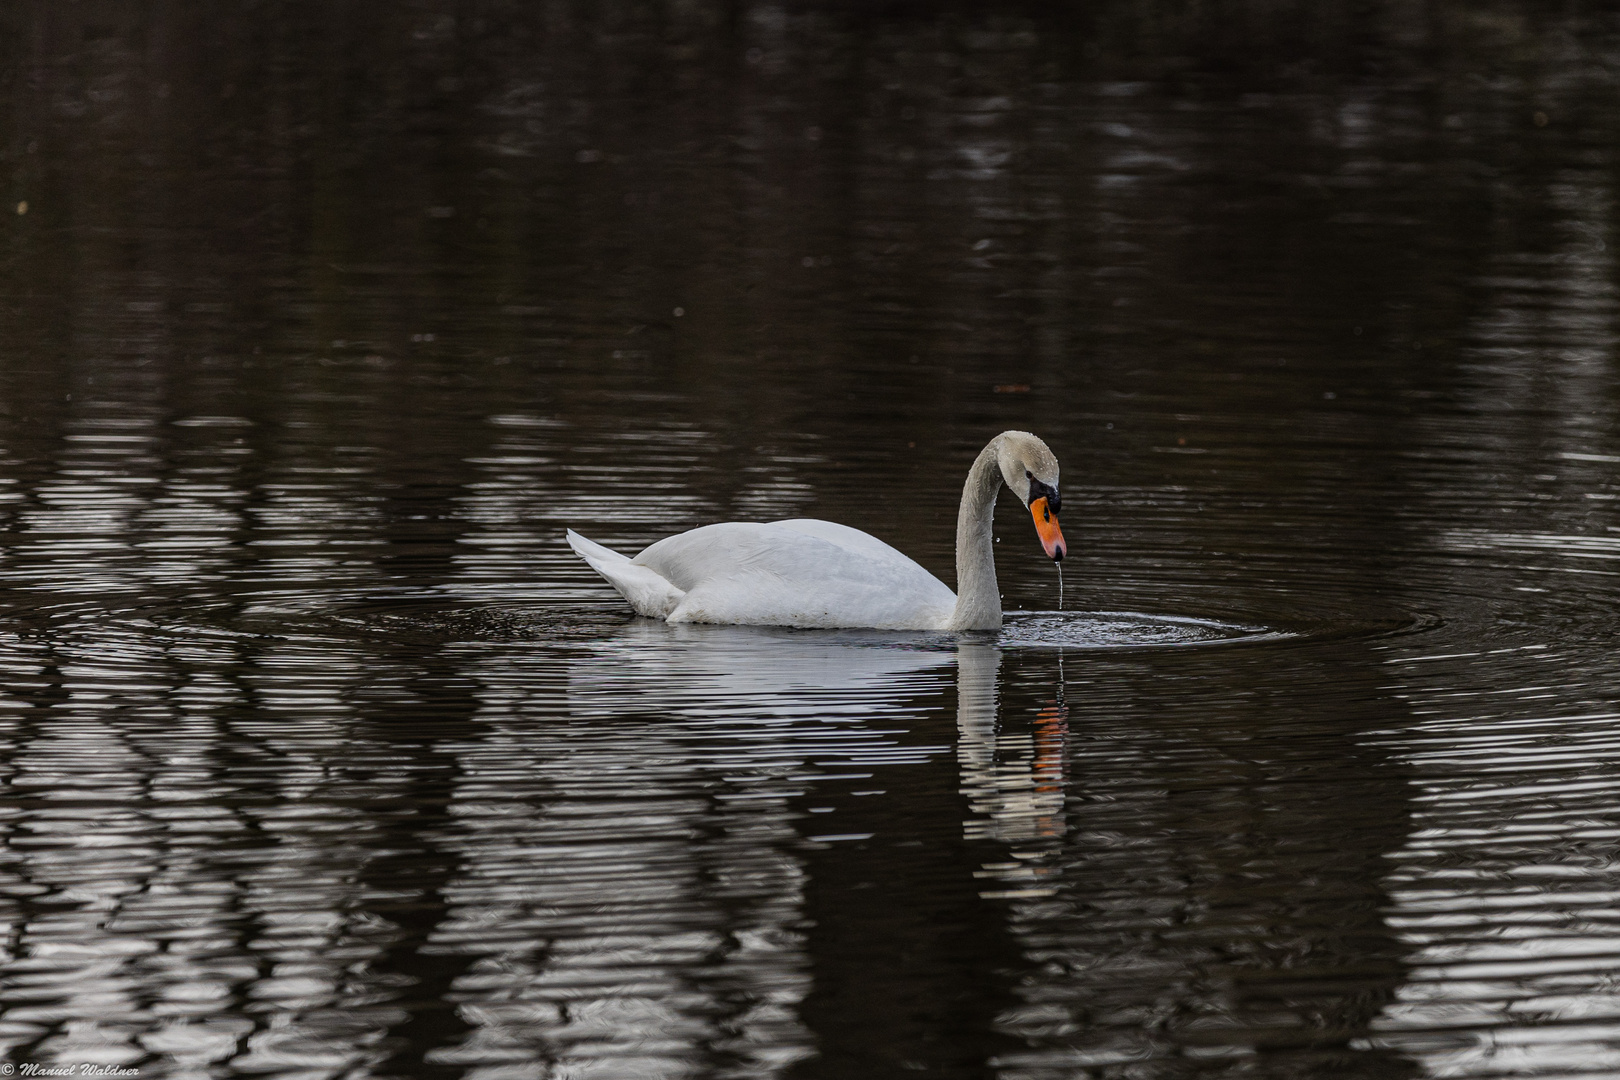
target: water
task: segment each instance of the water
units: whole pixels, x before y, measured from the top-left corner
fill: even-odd
[[[1476,4],[1208,8],[1103,3],[1072,19],[1028,7],[392,4],[141,9],[79,0],[0,12],[0,161],[6,186],[0,271],[0,1037],[13,1064],[129,1066],[145,1077],[777,1078],[1592,1077],[1620,1074],[1619,454],[1615,203],[1620,27],[1607,9]],[[956,636],[669,626],[636,620],[562,541],[567,526],[624,551],[707,521],[815,515],[868,529],[950,580],[956,499],[973,454],[1002,428],[1037,431],[1062,461],[1067,596],[1013,499],[997,512],[1005,630]]]

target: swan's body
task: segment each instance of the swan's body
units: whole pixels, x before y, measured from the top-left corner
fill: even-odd
[[[956,556],[959,596],[909,557],[867,533],[835,523],[811,519],[709,525],[660,540],[630,559],[568,530],[568,543],[641,614],[674,622],[925,630],[995,629],[1003,618],[995,575],[991,530],[996,496],[1004,481],[1030,506],[1048,555],[1060,560],[1066,551],[1057,524],[1057,462],[1043,442],[1028,433],[1010,431],[996,437],[979,455],[968,475],[959,509]]]
[[[939,629],[949,620],[957,598],[940,580],[894,548],[859,530],[820,520],[802,519],[763,523],[730,522],[705,526],[658,541],[631,560],[569,531],[569,543],[643,615],[681,622],[829,627],[863,626],[890,629]]]

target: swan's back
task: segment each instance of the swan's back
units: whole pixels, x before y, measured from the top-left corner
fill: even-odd
[[[666,616],[672,622],[700,622],[811,627],[868,627],[888,629],[942,629],[948,622],[957,599],[950,589],[922,567],[886,543],[854,528],[815,519],[797,519],[768,523],[722,523],[702,527],[653,543],[630,562],[653,571],[685,595]]]

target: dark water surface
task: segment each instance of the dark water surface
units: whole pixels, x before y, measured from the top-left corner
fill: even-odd
[[[0,15],[0,927],[0,1036],[14,1064],[128,1066],[146,1077],[782,1078],[1593,1077],[1620,1075],[1620,234],[1620,18],[1583,3],[1098,3],[1071,17],[1030,5],[385,2],[176,4],[22,0]],[[637,620],[562,542],[565,526],[626,551],[706,521],[816,515],[870,530],[951,581],[956,498],[972,455],[1003,427],[1039,432],[1063,462],[1066,609],[1024,513],[1003,499],[998,565],[1011,621],[999,636],[677,627]]]

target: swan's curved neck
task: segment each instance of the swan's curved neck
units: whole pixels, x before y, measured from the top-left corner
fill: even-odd
[[[957,602],[947,630],[998,629],[1002,624],[1002,609],[993,556],[993,522],[995,501],[1003,482],[999,466],[1000,437],[981,450],[968,475],[959,508],[956,544]]]

